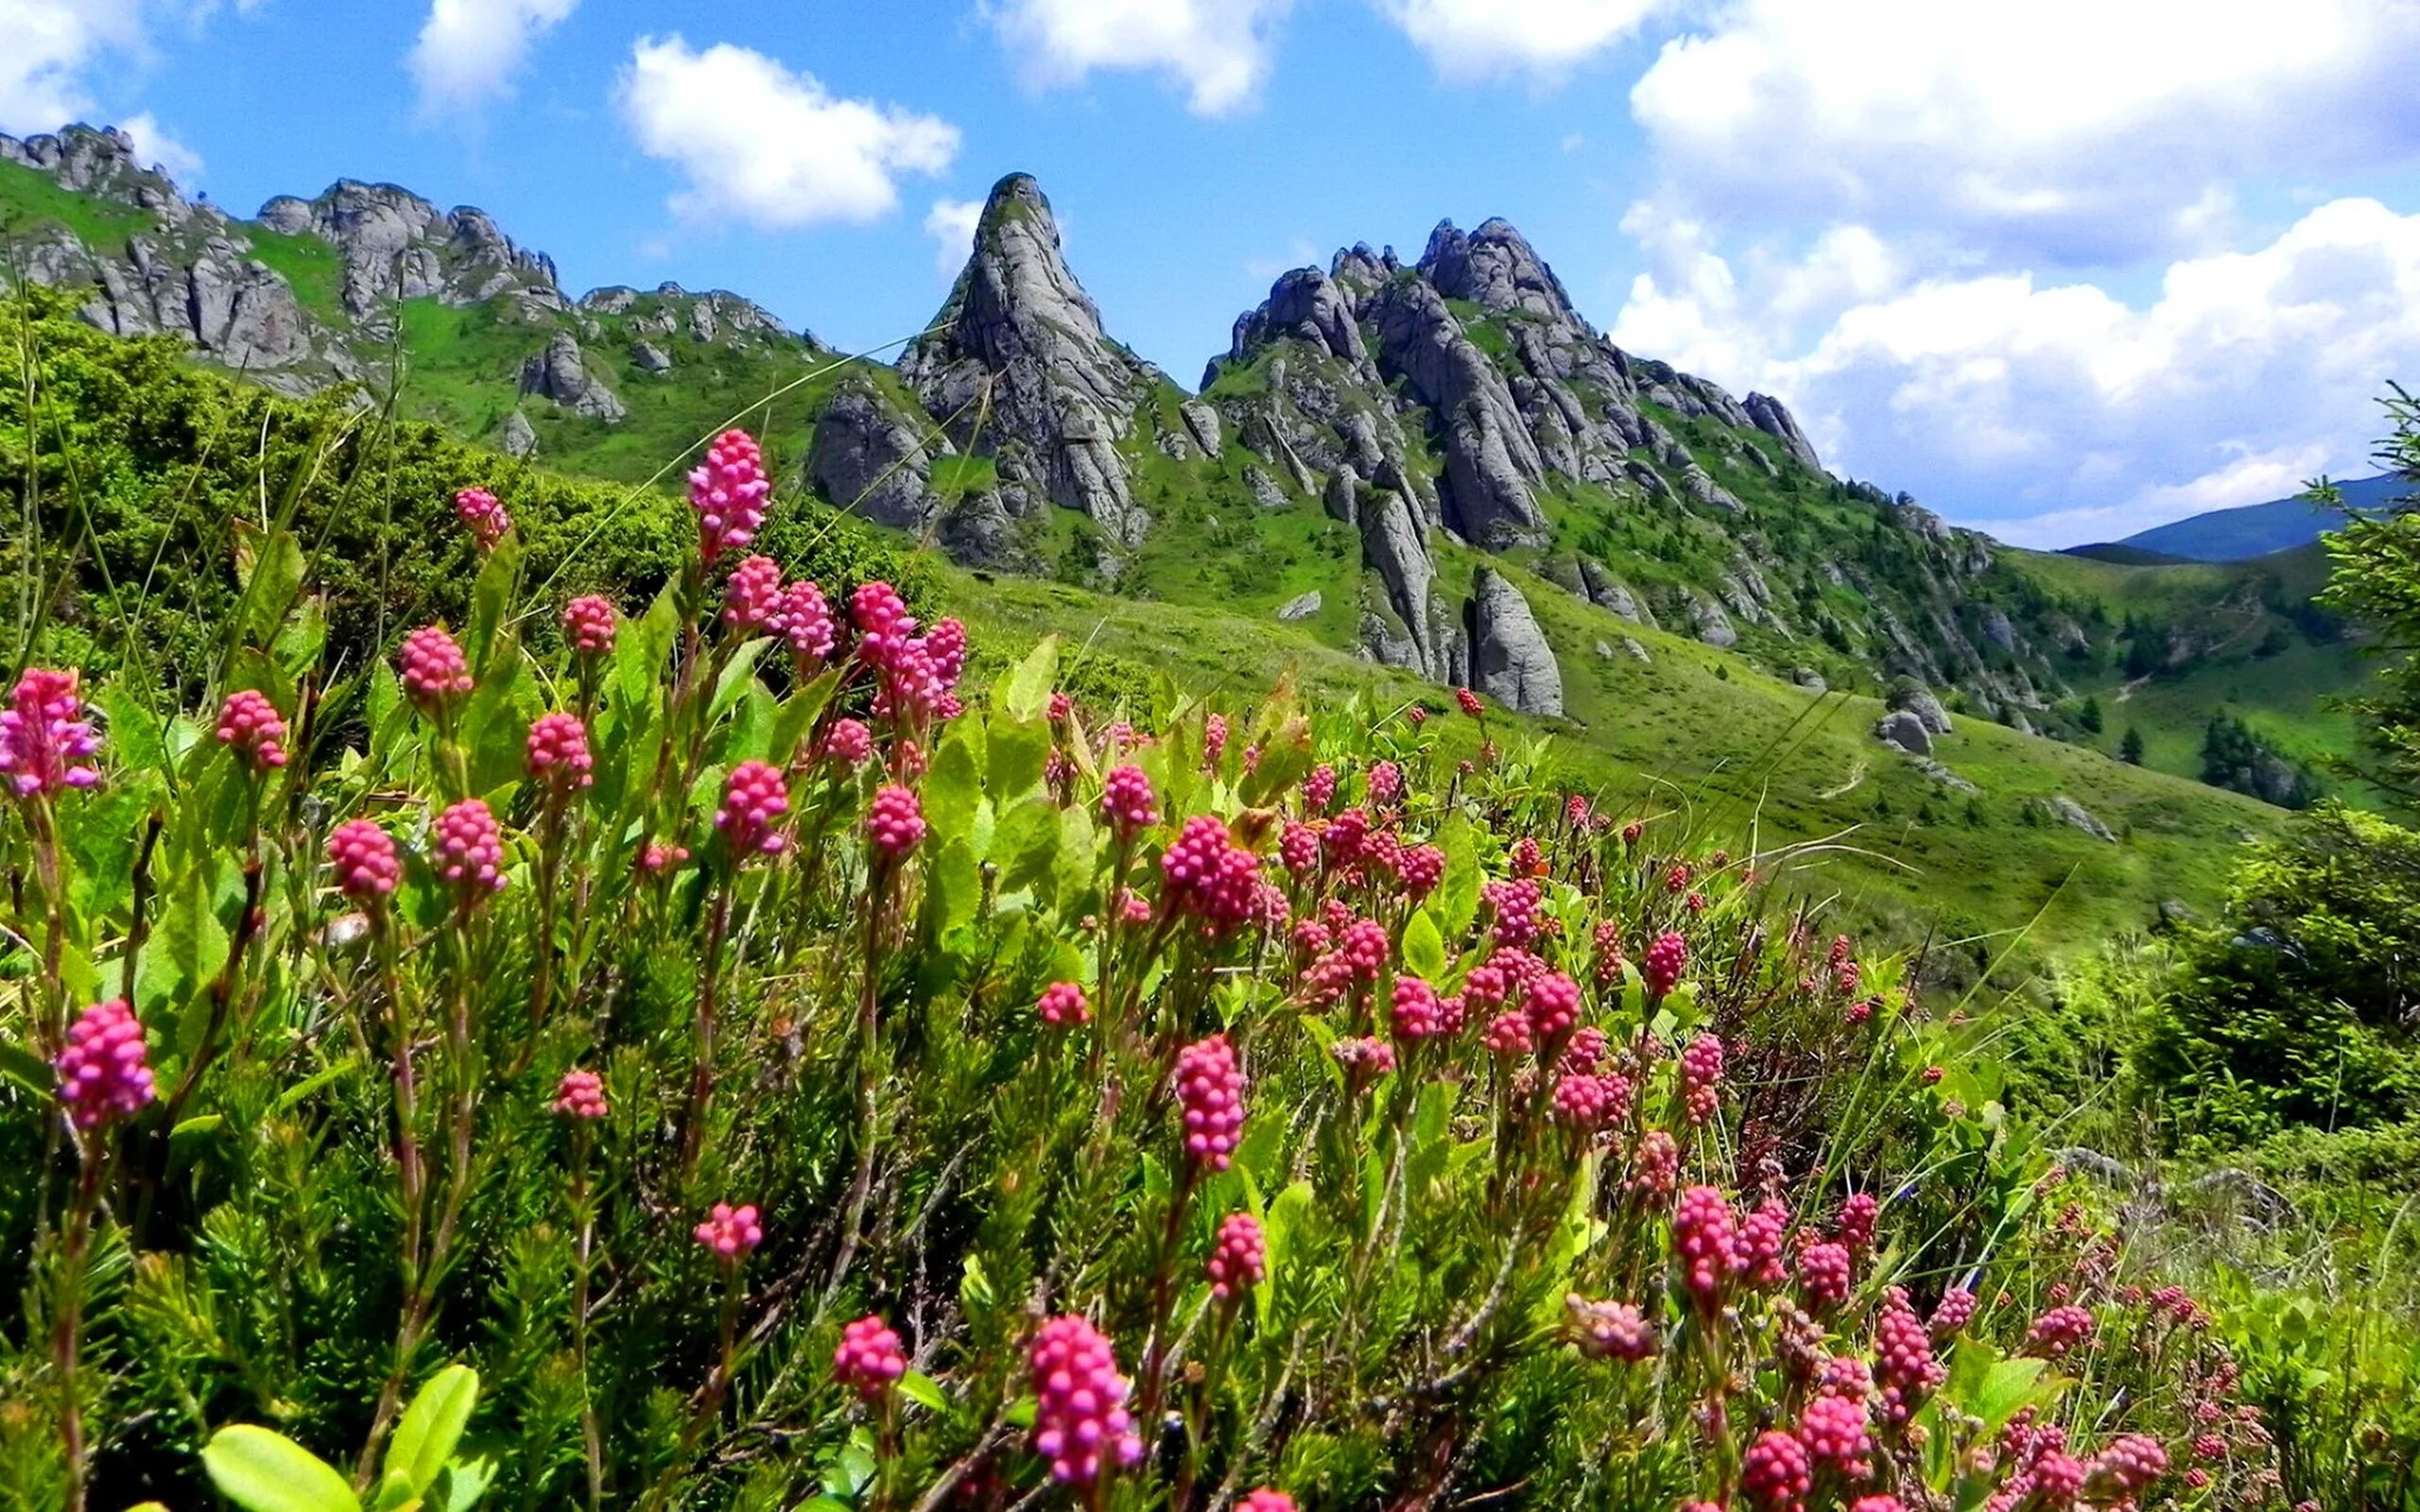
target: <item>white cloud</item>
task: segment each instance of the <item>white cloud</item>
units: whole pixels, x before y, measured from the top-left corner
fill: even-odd
[[[0,129],[21,134],[52,130],[69,122],[91,117],[97,108],[85,76],[106,54],[143,54],[147,44],[137,0],[0,0]]]
[[[199,154],[167,132],[150,112],[142,112],[118,123],[134,143],[137,161],[147,165],[156,165],[182,185],[190,185],[202,169],[203,162]]]
[[[1203,115],[1221,115],[1253,105],[1270,69],[1274,30],[1293,0],[1000,0],[986,11],[1029,83],[1042,89],[1075,84],[1096,70],[1141,70],[1163,75],[1187,91],[1189,110]]]
[[[1632,34],[1664,0],[1373,0],[1382,15],[1406,33],[1447,77],[1464,78],[1514,74],[1552,77],[1582,62]]]
[[[698,52],[677,36],[639,39],[620,85],[618,104],[641,150],[679,165],[689,185],[670,201],[675,213],[688,218],[730,217],[770,229],[793,228],[826,221],[871,222],[896,209],[900,175],[941,173],[959,147],[959,129],[939,118],[832,94],[818,79],[757,52],[724,43]]]
[[[2315,208],[2262,247],[2177,260],[2167,266],[2155,297],[2131,303],[2097,284],[2007,272],[1916,277],[1900,249],[1861,228],[1835,229],[1796,260],[1767,254],[1743,259],[1744,276],[1708,248],[1697,227],[1663,225],[1648,248],[1656,271],[1641,277],[1614,329],[1615,339],[1738,387],[1765,387],[1795,404],[1833,462],[1919,492],[1946,513],[2031,542],[2118,535],[2191,511],[2288,494],[2315,471],[2361,472],[2386,381],[2420,370],[2420,215],[2398,215],[2372,198],[2342,198]]]
[[[936,264],[943,278],[954,280],[969,259],[983,208],[981,201],[944,199],[935,201],[925,218],[924,229],[936,241]]]
[[[420,107],[424,117],[461,111],[510,94],[511,79],[537,40],[571,14],[579,0],[431,0],[429,12],[406,62],[420,91]]]
[[[1974,238],[2035,258],[2083,266],[2196,249],[2225,226],[2230,183],[2260,174],[2303,175],[2420,159],[2420,98],[2409,87],[2420,65],[2420,6],[2363,0],[1737,0],[1668,43],[1631,94],[1634,112],[1658,148],[1666,177],[1716,215],[1962,228]],[[1525,10],[1498,0],[1467,0],[1473,9]]]

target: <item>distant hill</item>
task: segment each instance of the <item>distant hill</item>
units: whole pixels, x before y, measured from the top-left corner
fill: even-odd
[[[2255,505],[2207,512],[2137,533],[2118,542],[2071,548],[2075,553],[2108,559],[2142,560],[2106,556],[2113,546],[2175,559],[2217,562],[2247,560],[2308,544],[2339,524],[2341,513],[2298,496]],[[2409,489],[2390,473],[2342,483],[2345,506],[2356,510],[2381,510]]]

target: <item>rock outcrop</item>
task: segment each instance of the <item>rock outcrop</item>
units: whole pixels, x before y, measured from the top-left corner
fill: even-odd
[[[1434,287],[1418,280],[1392,280],[1372,301],[1381,369],[1400,380],[1435,419],[1445,465],[1442,493],[1445,523],[1468,540],[1495,550],[1542,540],[1547,523],[1532,488],[1544,475],[1545,464],[1499,370],[1467,336]]]
[[[529,456],[537,451],[538,439],[534,427],[522,411],[516,407],[508,417],[501,431],[500,445],[507,455],[517,458]]]
[[[2040,807],[2048,816],[2100,841],[2116,844],[2118,838],[2106,825],[2072,799],[2065,795],[2056,795],[2037,801]]]
[[[566,332],[558,332],[542,352],[532,354],[522,367],[520,391],[548,399],[576,414],[613,424],[626,418],[626,405],[603,382],[589,371],[579,344]]]
[[[1793,459],[1811,472],[1822,472],[1820,456],[1792,416],[1780,401],[1765,394],[1751,392],[1743,404],[1744,412],[1755,427],[1781,441]]]
[[[1096,522],[1114,541],[1137,543],[1148,522],[1134,499],[1121,443],[1137,422],[1137,411],[1157,387],[1154,373],[1103,333],[1098,310],[1067,266],[1053,214],[1036,180],[1020,173],[1002,180],[992,191],[977,231],[972,255],[930,335],[909,347],[900,371],[929,413],[948,426],[953,440],[994,454],[1002,479],[1020,483]]]
[[[1910,680],[1901,680],[1893,686],[1886,700],[1890,709],[1912,713],[1920,720],[1925,730],[1932,734],[1949,734],[1954,729],[1949,713],[1932,690]]]
[[[853,373],[837,384],[818,419],[807,458],[807,475],[816,489],[836,507],[880,524],[907,530],[921,530],[930,524],[941,504],[930,487],[932,458],[922,428],[900,411],[872,378]]]
[[[1396,626],[1379,622],[1376,643],[1365,632],[1365,647],[1380,660],[1441,681],[1452,680],[1462,649],[1434,599],[1435,572],[1421,528],[1402,495],[1387,490],[1374,492],[1358,512],[1364,561],[1380,579]]]
[[[1471,686],[1518,712],[1558,717],[1564,713],[1564,692],[1559,665],[1521,592],[1491,567],[1480,566],[1475,575],[1473,595],[1467,610]]]
[[[1922,720],[1912,713],[1906,711],[1894,711],[1885,715],[1876,725],[1875,734],[1877,739],[1910,755],[1928,756],[1931,750],[1929,732]]]

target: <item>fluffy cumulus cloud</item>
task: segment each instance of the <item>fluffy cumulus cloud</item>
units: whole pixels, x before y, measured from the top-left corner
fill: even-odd
[[[1948,512],[2029,545],[2117,536],[2186,514],[2288,494],[2314,471],[2360,471],[2379,419],[2376,402],[2390,378],[2420,369],[2420,214],[2402,215],[2371,198],[2346,198],[2317,207],[2258,247],[2176,259],[2168,266],[2155,293],[2129,302],[2094,283],[2008,272],[1920,275],[1892,245],[1863,227],[1835,228],[1795,258],[1769,254],[1734,265],[1712,249],[1698,228],[1655,220],[1649,249],[1657,270],[1638,279],[1614,336],[1737,387],[1764,387],[1791,399],[1839,466],[1919,493]]]
[[[144,111],[118,123],[134,143],[137,161],[158,167],[182,183],[190,184],[202,169],[203,163],[199,154],[166,131],[151,112]]]
[[[2227,233],[2235,182],[2258,176],[2319,174],[2420,159],[2420,6],[2357,0],[1736,0],[1668,41],[1632,92],[1632,110],[1656,147],[1664,173],[1713,215],[1744,219],[1784,216],[1961,231],[1973,244],[2082,266],[2194,250]]]
[[[942,198],[934,202],[925,218],[924,229],[935,243],[937,267],[943,278],[955,279],[969,258],[983,207],[981,201]]]
[[[0,129],[14,133],[42,132],[94,114],[97,108],[87,75],[109,55],[141,54],[147,46],[137,0],[0,0]]]
[[[990,19],[1029,83],[1044,89],[1078,83],[1095,71],[1139,70],[1163,76],[1185,91],[1190,110],[1204,115],[1225,114],[1253,105],[1270,70],[1275,28],[1293,0],[1001,0],[986,8]]]
[[[1450,77],[1479,77],[1511,74],[1553,77],[1595,56],[1636,31],[1664,0],[1374,0],[1379,11],[1427,54],[1439,71]]]
[[[818,79],[765,55],[726,43],[698,51],[677,37],[638,40],[619,88],[620,112],[642,151],[677,165],[688,185],[671,200],[675,213],[691,219],[732,219],[772,230],[833,221],[864,223],[881,218],[896,209],[902,175],[941,173],[957,155],[960,134],[949,122],[891,106],[835,95]]]
[[[418,87],[423,114],[433,116],[461,111],[510,94],[512,79],[536,42],[573,12],[579,0],[434,0],[406,62]]]

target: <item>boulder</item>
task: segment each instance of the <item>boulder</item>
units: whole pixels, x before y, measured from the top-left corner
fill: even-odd
[[[544,351],[525,360],[520,378],[520,392],[547,398],[574,413],[614,424],[625,418],[627,411],[621,401],[585,368],[583,354],[576,339],[567,332],[557,332]]]
[[[1806,665],[1794,668],[1790,678],[1795,686],[1821,696],[1828,692],[1827,679],[1816,669]]]
[[[661,373],[670,370],[673,361],[664,349],[649,341],[638,339],[631,347],[632,361],[640,370],[650,373]]]
[[[1929,755],[1931,748],[1929,734],[1918,716],[1905,711],[1896,711],[1886,714],[1874,729],[1876,738],[1911,755]]]
[[[1947,734],[1954,731],[1951,718],[1938,697],[1930,689],[1909,679],[1895,682],[1887,700],[1889,709],[1913,713],[1922,722],[1925,729],[1932,734]]]
[[[1704,593],[1692,591],[1687,601],[1694,634],[1703,643],[1720,648],[1734,647],[1739,639],[1737,630],[1720,603]]]
[[[1755,428],[1780,440],[1793,459],[1811,472],[1821,472],[1823,469],[1819,455],[1789,411],[1778,400],[1767,395],[1753,392],[1748,395],[1743,407],[1747,416]]]
[[[1307,619],[1318,613],[1322,607],[1322,595],[1319,591],[1313,590],[1297,596],[1280,607],[1276,612],[1276,618],[1282,622],[1290,623]]]
[[[2118,843],[2118,836],[2103,823],[2070,798],[2064,795],[2056,795],[2049,798],[2036,800],[2039,807],[2051,817],[2097,839],[2113,844]]]
[[[922,428],[906,416],[872,378],[854,372],[838,382],[816,423],[807,459],[807,473],[814,487],[837,507],[886,525],[910,530],[921,530],[934,516],[940,502],[930,487],[931,456]]]
[[[1526,713],[1560,716],[1564,707],[1560,667],[1521,592],[1490,566],[1477,568],[1467,614],[1472,686],[1507,706]]]
[[[518,458],[533,455],[538,447],[538,438],[532,424],[522,411],[517,408],[509,414],[503,425],[500,439],[501,448],[509,455]]]

